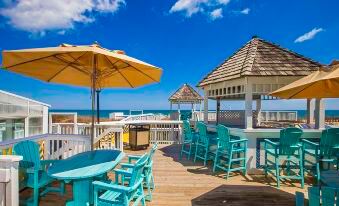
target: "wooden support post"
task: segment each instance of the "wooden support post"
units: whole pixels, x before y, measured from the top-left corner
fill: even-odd
[[[247,79],[247,82],[245,86],[246,87],[245,100],[245,129],[252,129],[253,127],[253,119],[252,102],[253,98],[252,93],[252,85]]]
[[[207,88],[204,88],[204,116],[203,114],[204,123],[208,124],[208,92]]]
[[[0,155],[0,206],[18,206],[19,204],[19,177],[18,173],[19,161],[23,159],[23,157],[22,156],[10,155]]]
[[[324,129],[325,127],[325,109],[324,100],[322,99],[316,99],[315,102],[315,128],[318,129]]]
[[[220,110],[220,99],[218,98],[216,102],[217,103],[216,108],[216,124],[219,124],[219,120]]]
[[[311,100],[313,99],[307,99],[307,124],[310,124],[314,122],[314,101]]]
[[[257,120],[256,126],[260,126],[261,124],[261,112],[262,108],[261,99],[257,99],[256,102],[256,106]]]

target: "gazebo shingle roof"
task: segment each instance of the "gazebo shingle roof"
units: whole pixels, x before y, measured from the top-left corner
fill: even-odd
[[[174,102],[199,102],[203,100],[203,99],[199,94],[199,93],[194,90],[190,85],[186,84],[183,85],[183,86],[178,89],[175,93],[170,96],[169,101]]]
[[[199,87],[223,81],[237,78],[245,76],[305,76],[319,69],[322,65],[319,63],[294,52],[281,47],[280,46],[256,37],[253,37],[252,39],[225,61],[206,76],[198,85]]]

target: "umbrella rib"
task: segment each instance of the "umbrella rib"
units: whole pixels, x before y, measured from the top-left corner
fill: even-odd
[[[116,71],[117,69],[117,71],[125,80],[130,86],[130,87],[134,88],[134,87],[130,82],[124,75],[117,67],[115,69],[114,67],[115,65],[114,64],[118,62],[118,61],[113,64],[110,60],[105,54],[104,56],[108,62],[112,65],[112,69],[113,67]],[[125,67],[121,69],[127,68]]]
[[[123,63],[125,63],[139,72],[146,76],[152,80],[156,82],[160,82],[154,79],[150,76],[139,69],[138,69],[130,64],[126,62]]]
[[[68,56],[71,56],[74,61],[66,63],[68,64],[60,70],[49,79],[46,81],[49,82],[53,79],[59,74],[72,64],[75,62],[77,62],[78,58],[79,59],[87,53],[86,51],[85,53],[80,56],[79,57],[75,59],[70,55]]]
[[[77,70],[78,71],[83,73],[87,75],[90,75],[90,73],[79,68],[71,64],[69,66]],[[55,56],[54,55],[55,58],[65,63],[69,63],[69,62],[59,57]]]
[[[55,54],[54,54],[46,56],[31,60],[24,62],[18,63],[4,68],[10,69],[8,68],[10,68],[24,64],[30,63],[36,61],[46,58],[53,57],[55,57],[60,54],[67,54],[65,53],[57,53]]]

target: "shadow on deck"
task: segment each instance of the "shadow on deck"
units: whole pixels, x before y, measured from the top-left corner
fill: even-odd
[[[305,193],[306,189],[300,189],[300,183],[288,182],[282,183],[281,189],[275,188],[275,181],[271,178],[267,179],[260,175],[252,176],[246,175],[234,174],[227,180],[224,179],[224,173],[220,172],[213,175],[210,164],[206,167],[203,166],[201,161],[195,163],[191,160],[188,160],[184,157],[181,161],[179,158],[180,145],[170,145],[168,146],[160,146],[158,151],[154,154],[154,172],[156,187],[153,196],[153,202],[147,202],[147,205],[159,206],[176,205],[180,205],[184,206],[189,205],[233,205],[238,206],[242,205],[246,206],[251,205],[295,205],[294,195],[296,190]],[[40,205],[48,206],[51,205],[64,205],[66,200],[72,198],[72,189],[71,185],[67,185],[67,192],[65,196],[61,197],[57,194],[51,193],[41,198]],[[147,151],[130,151],[126,150],[126,154],[141,154]],[[21,196],[28,196],[32,191],[26,190],[21,192]]]

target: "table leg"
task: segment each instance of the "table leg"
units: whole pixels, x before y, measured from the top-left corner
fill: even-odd
[[[73,200],[66,203],[67,206],[84,206],[89,205],[93,203],[93,199],[92,195],[93,195],[92,185],[92,180],[90,179],[84,179],[82,180],[74,180],[73,183]]]

